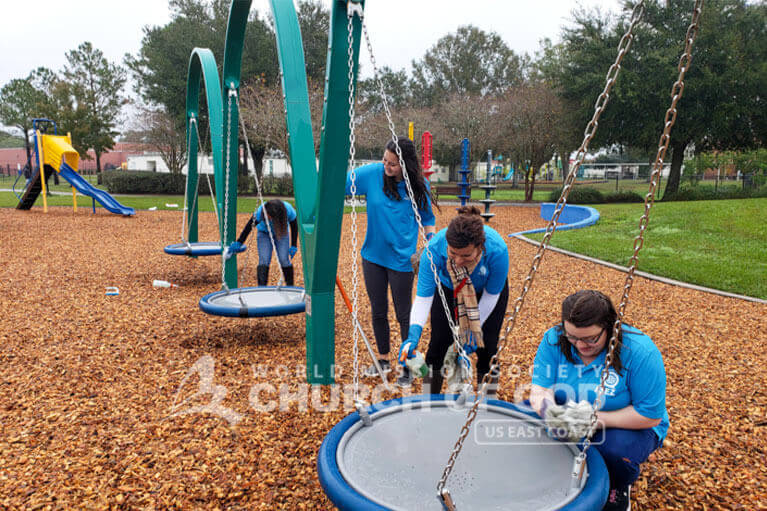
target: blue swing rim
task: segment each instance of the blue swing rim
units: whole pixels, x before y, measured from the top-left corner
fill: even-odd
[[[305,288],[294,286],[256,286],[258,287],[234,288],[228,291],[222,290],[207,294],[200,299],[199,304],[200,309],[209,314],[218,316],[246,318],[251,317],[266,317],[288,315],[304,312],[306,305],[304,301],[298,303],[278,306],[262,307],[233,307],[218,305],[210,302],[211,300],[225,294],[256,290],[260,292],[279,289],[297,290],[305,293]]]
[[[318,454],[317,463],[318,476],[323,490],[327,496],[340,511],[388,511],[385,507],[371,501],[359,493],[348,484],[341,474],[337,461],[337,450],[342,438],[349,429],[360,420],[359,413],[355,412],[347,416],[332,428],[323,441]],[[609,491],[609,477],[605,463],[599,451],[592,448],[586,458],[587,462],[588,478],[584,487],[576,498],[560,509],[570,511],[589,509],[601,509],[607,499]],[[386,408],[407,404],[429,401],[457,400],[458,395],[433,394],[408,396],[373,404],[368,407],[368,411],[371,415]],[[490,399],[486,404],[496,406],[519,412],[534,418],[539,418],[536,414],[508,402]]]
[[[164,252],[170,255],[181,255],[193,257],[198,256],[208,256],[221,255],[222,251],[220,247],[220,242],[192,242],[188,243],[178,243],[169,245],[164,248]],[[211,247],[210,244],[218,243],[218,247]],[[241,252],[245,250],[245,245],[242,250],[238,250],[237,252]]]

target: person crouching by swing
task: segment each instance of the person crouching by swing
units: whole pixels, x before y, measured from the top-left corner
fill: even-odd
[[[603,404],[596,413],[598,431],[592,438],[592,444],[601,454],[607,466],[610,480],[610,492],[604,510],[630,510],[630,486],[639,477],[641,463],[645,462],[651,453],[661,446],[669,427],[669,419],[666,407],[666,374],[661,353],[648,336],[632,326],[621,324],[605,384]],[[610,299],[599,291],[581,290],[565,298],[562,304],[561,323],[549,329],[544,335],[535,357],[530,402],[533,408],[545,421],[550,435],[556,438],[579,441],[587,434],[604,366],[614,325],[618,315]]]
[[[425,358],[430,373],[424,379],[424,392],[436,394],[441,392],[444,377],[442,369],[445,362],[455,361],[456,370],[461,370],[461,362],[469,362],[455,350],[453,335],[446,314],[450,314],[460,331],[460,341],[466,354],[477,353],[476,373],[478,384],[490,370],[490,360],[496,352],[499,335],[508,302],[508,282],[509,260],[508,247],[499,233],[485,225],[478,208],[471,206],[458,208],[458,216],[452,219],[448,227],[438,232],[429,243],[420,260],[416,296],[411,311],[408,337],[400,349],[400,361],[413,357],[427,319],[431,314],[431,337]],[[435,296],[437,284],[428,253],[432,255],[449,310],[445,311],[441,299]],[[489,395],[496,393],[498,374],[491,376]],[[448,386],[448,392],[456,392],[459,388]]]
[[[257,209],[244,227],[237,240],[230,245],[230,252],[241,251],[255,223],[257,234],[256,240],[259,260],[257,268],[257,281],[259,286],[267,285],[269,272],[269,268],[272,257],[272,242],[269,231],[270,226],[278,259],[284,276],[285,284],[289,286],[294,286],[294,270],[292,264],[292,259],[297,252],[298,230],[296,210],[289,203],[274,198]],[[262,212],[266,207],[266,215]],[[269,226],[267,226],[267,216],[269,221]],[[290,227],[290,234],[288,230],[288,223]]]

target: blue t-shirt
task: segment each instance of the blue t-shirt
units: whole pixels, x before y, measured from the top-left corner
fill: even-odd
[[[263,206],[260,206],[255,213],[257,225],[257,230],[264,233],[268,233],[267,227],[263,217]],[[288,223],[296,220],[297,216],[296,210],[294,209],[292,205],[285,201],[282,201],[285,206],[287,213],[287,219]],[[274,227],[273,222],[274,221],[270,220],[270,225],[274,234]]]
[[[410,258],[417,248],[418,226],[407,193],[405,180],[398,182],[397,190],[402,200],[395,200],[387,196],[383,191],[384,168],[383,163],[378,162],[361,166],[355,170],[356,195],[366,195],[367,209],[367,230],[361,253],[362,257],[371,262],[396,271],[407,272],[412,271]],[[434,226],[436,221],[431,206],[431,202],[427,195],[427,203],[425,208],[419,210],[423,226]],[[351,174],[347,174],[346,193],[351,195]],[[427,191],[429,186],[426,181]]]
[[[484,251],[480,260],[470,275],[471,282],[477,292],[481,292],[485,289],[492,294],[500,294],[506,282],[509,269],[509,261],[508,248],[503,238],[493,229],[484,225],[485,238]],[[447,229],[444,229],[435,234],[428,244],[428,249],[432,256],[441,282],[450,289],[454,288],[447,270],[447,252],[448,244],[446,238]],[[420,262],[417,289],[417,296],[428,297],[435,295],[436,285],[432,268],[426,251],[423,251]]]
[[[605,411],[617,410],[632,405],[639,414],[650,419],[662,419],[653,429],[661,441],[665,438],[669,425],[669,419],[666,407],[666,374],[661,353],[649,337],[634,327],[623,325],[620,358],[623,366],[620,376],[612,367],[606,381],[604,403],[601,409]],[[567,360],[557,344],[561,328],[556,326],[546,332],[538,348],[534,364],[532,383],[553,390],[558,394],[564,393],[574,401],[586,400],[593,404],[599,384],[607,350],[603,350],[594,361],[585,367],[576,349],[572,350],[576,365]]]

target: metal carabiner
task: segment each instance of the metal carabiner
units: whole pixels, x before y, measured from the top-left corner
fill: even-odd
[[[353,17],[356,13],[359,17],[361,21],[364,15],[363,8],[360,0],[349,0],[347,4],[347,17]]]

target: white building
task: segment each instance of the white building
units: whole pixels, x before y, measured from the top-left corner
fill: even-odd
[[[164,173],[170,172],[159,152],[146,152],[141,155],[127,156],[127,171],[146,171]],[[286,158],[264,158],[262,161],[264,174],[279,177],[292,175],[292,170]],[[449,168],[433,165],[431,169],[435,172],[430,176],[430,182],[437,183],[449,181]],[[202,174],[214,174],[213,158],[209,156],[198,156],[198,171]],[[357,166],[376,162],[380,160],[356,160]],[[249,157],[248,162],[249,169],[254,169],[253,159]],[[182,169],[183,174],[187,173],[188,168],[186,164]]]

